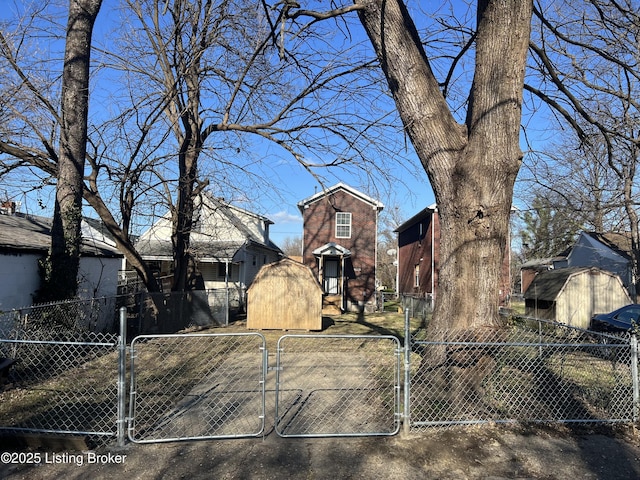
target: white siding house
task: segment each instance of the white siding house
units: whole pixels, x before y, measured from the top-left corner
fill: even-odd
[[[0,217],[0,312],[31,306],[34,295],[39,286],[38,260],[45,256],[50,246],[51,219],[17,213],[2,213]],[[83,220],[82,229],[83,240],[81,248],[80,268],[78,275],[78,297],[84,299],[116,295],[117,291],[118,274],[122,264],[122,256],[114,246],[109,244],[105,237]]]
[[[238,300],[244,305],[244,293],[262,266],[279,260],[282,256],[282,251],[269,239],[269,227],[273,222],[264,217],[232,205],[222,199],[210,195],[205,192],[197,200],[194,215],[194,224],[190,239],[190,249],[196,260],[198,270],[205,290],[233,287],[239,292]],[[170,213],[168,212],[149,229],[142,234],[136,243],[136,247],[144,260],[153,266],[159,276],[171,276],[173,267],[172,228]]]

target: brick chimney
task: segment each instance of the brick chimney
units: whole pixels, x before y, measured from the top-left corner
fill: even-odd
[[[16,202],[12,201],[3,201],[0,206],[0,214],[10,215],[14,215],[16,212]]]

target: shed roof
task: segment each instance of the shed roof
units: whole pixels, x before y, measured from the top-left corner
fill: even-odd
[[[524,295],[524,299],[536,299],[546,301],[555,301],[570,278],[576,275],[588,272],[612,276],[615,276],[609,272],[593,267],[570,267],[539,272],[536,276],[527,289]]]
[[[46,253],[51,246],[51,233],[52,219],[44,217],[16,213],[12,215],[0,214],[0,251],[16,251]],[[81,247],[81,255],[86,256],[117,257],[123,256],[116,248],[94,238],[83,237]],[[82,223],[86,223],[85,218]]]
[[[303,281],[307,281],[311,287],[312,284],[320,292],[322,292],[322,287],[310,267],[288,257],[285,257],[276,262],[263,265],[249,287],[249,290],[255,289],[262,281],[274,276],[284,276],[296,282]]]

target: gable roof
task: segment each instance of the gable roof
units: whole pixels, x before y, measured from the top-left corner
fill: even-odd
[[[362,201],[371,205],[371,206],[379,211],[383,210],[384,206],[380,201],[376,200],[369,196],[342,182],[341,182],[333,186],[317,193],[300,201],[297,205],[300,211],[303,212],[305,206],[332,195],[339,191],[343,191],[357,198]]]
[[[421,210],[409,219],[397,227],[393,232],[399,233],[403,232],[417,223],[427,218],[432,216],[437,210],[436,203],[431,205]]]
[[[45,217],[28,215],[20,213],[10,215],[0,214],[0,251],[18,251],[46,254],[51,245],[51,235],[52,219]],[[94,235],[88,235],[89,231],[87,221],[83,217],[82,226],[83,234],[81,248],[81,256],[121,257],[123,255],[113,246],[108,244],[104,239]]]
[[[207,259],[217,261],[227,261],[233,259],[234,255],[244,246],[257,246],[280,252],[280,248],[258,231],[249,227],[245,222],[249,218],[261,224],[266,228],[273,223],[268,218],[233,205],[223,199],[204,192],[199,201],[195,206],[197,210],[207,209],[209,216],[215,215],[227,225],[232,226],[232,235],[225,228],[225,234],[213,236],[213,229],[207,233],[192,232],[190,245],[190,249],[200,260]],[[147,260],[164,260],[173,258],[173,247],[170,234],[171,226],[170,213],[168,212],[139,238],[136,243],[137,251]]]
[[[630,233],[604,232],[606,233],[587,232],[583,232],[585,235],[609,248],[617,254],[631,260],[630,253],[632,249],[631,237]]]
[[[264,239],[256,236],[239,217],[239,214],[246,215],[257,219],[267,225],[275,223],[266,217],[254,213],[230,204],[222,199],[209,194],[205,192],[206,199],[203,204],[209,203],[211,207],[222,215],[239,231],[243,234],[244,238],[253,242],[260,244],[264,244]],[[267,246],[278,249],[278,247],[269,240]]]
[[[570,267],[566,268],[562,268],[539,272],[529,286],[524,294],[524,299],[536,299],[546,301],[555,301],[568,281],[574,276],[587,272],[596,272],[600,274],[607,275],[614,277],[615,275],[609,272],[593,267]]]

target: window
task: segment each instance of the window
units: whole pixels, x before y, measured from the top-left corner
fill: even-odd
[[[351,238],[351,213],[347,212],[337,212],[336,217],[336,238]]]
[[[418,264],[417,263],[414,267],[414,287],[419,287],[420,285],[420,265]]]

